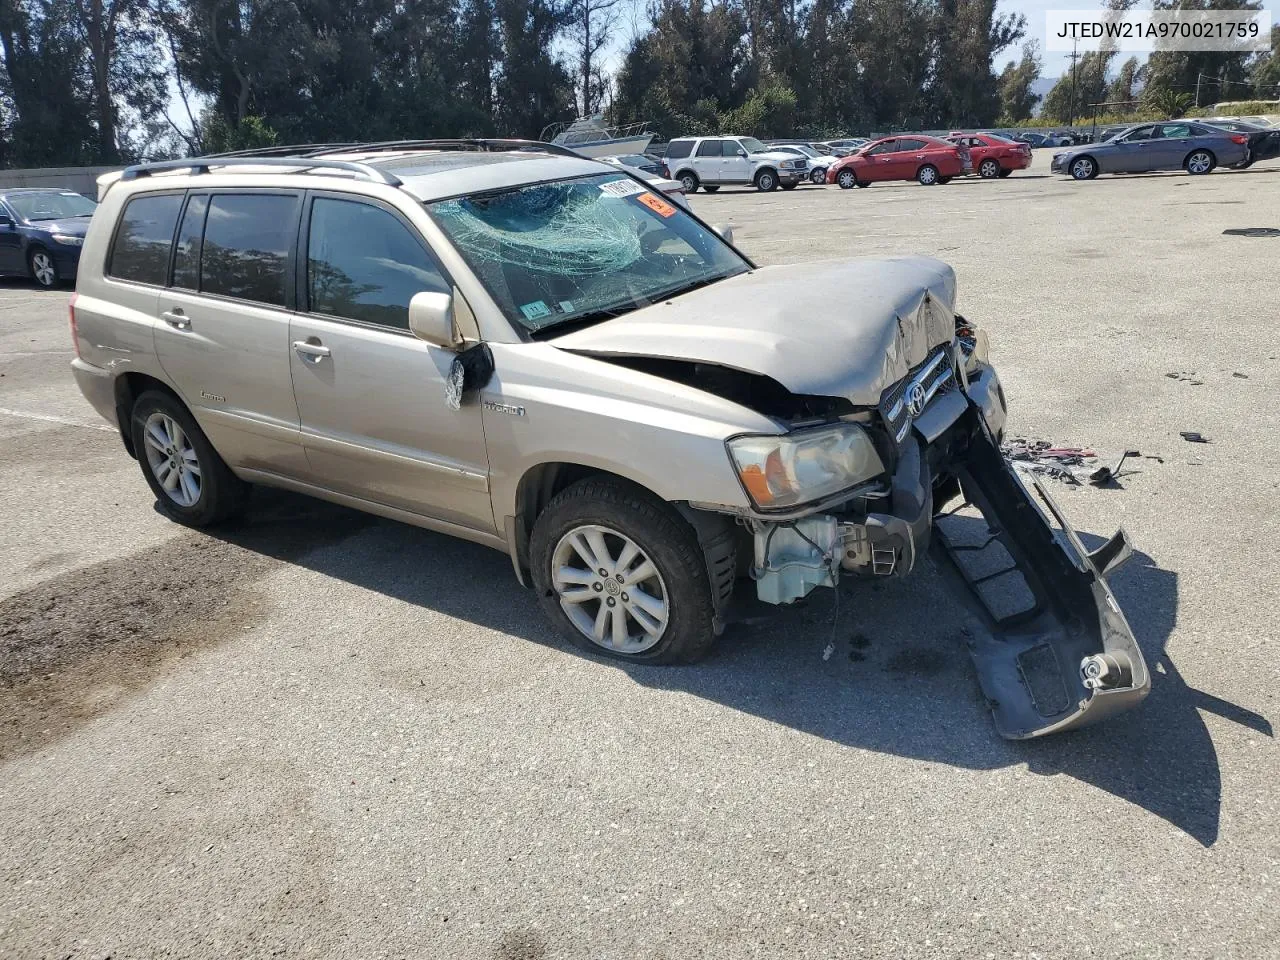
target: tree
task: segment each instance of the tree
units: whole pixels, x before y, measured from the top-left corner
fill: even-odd
[[[1188,51],[1156,50],[1148,59],[1147,90],[1154,96],[1157,89],[1190,93],[1193,100],[1198,92],[1201,100],[1197,106],[1231,98],[1231,91],[1246,92],[1249,54],[1219,51]],[[1190,10],[1256,10],[1261,8],[1260,0],[1155,0],[1155,10],[1185,9]]]
[[[1096,105],[1105,100],[1107,88],[1106,74],[1110,62],[1115,56],[1114,50],[1086,51],[1075,65],[1064,74],[1044,98],[1042,116],[1053,122],[1069,123],[1092,114]]]
[[[1141,66],[1136,57],[1129,57],[1121,67],[1115,78],[1108,85],[1104,99],[1111,105],[1107,112],[1132,112],[1134,108],[1131,102],[1135,99],[1137,86],[1145,76],[1145,67]]]
[[[1015,124],[1029,119],[1041,97],[1033,91],[1033,86],[1039,77],[1042,64],[1040,59],[1038,43],[1033,40],[1024,45],[1021,59],[1006,66],[1000,77],[1001,123]]]
[[[1175,119],[1183,116],[1188,108],[1192,105],[1193,99],[1192,94],[1175,91],[1160,86],[1151,90],[1146,98],[1147,104],[1167,119]]]
[[[1000,85],[991,68],[992,58],[1019,40],[1025,33],[1026,20],[1022,14],[996,14],[996,0],[941,0],[935,21],[933,42],[936,52],[929,97],[932,107],[930,125],[986,126],[994,121],[1001,105]]]
[[[583,117],[593,115],[601,103],[605,82],[599,61],[601,53],[612,39],[619,20],[621,0],[570,0],[565,14],[568,38],[572,48],[576,72],[581,86],[579,90],[579,112]]]
[[[496,126],[508,135],[536,137],[548,122],[566,118],[573,112],[573,85],[568,72],[550,51],[565,24],[564,10],[547,0],[496,0],[495,7],[502,50],[502,59],[496,82]]]
[[[1280,99],[1280,25],[1274,25],[1272,28],[1270,53],[1260,53],[1251,67],[1250,78],[1254,86],[1254,95],[1261,100]]]

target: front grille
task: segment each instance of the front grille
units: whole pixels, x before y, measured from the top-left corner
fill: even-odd
[[[954,383],[954,372],[950,347],[945,345],[934,350],[924,363],[913,369],[911,373],[888,389],[882,397],[879,408],[888,430],[896,443],[902,443],[909,431],[913,419],[925,410],[936,395],[949,389]],[[918,409],[913,410],[911,404],[916,402]]]

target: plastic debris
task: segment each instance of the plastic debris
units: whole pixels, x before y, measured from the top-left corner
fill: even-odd
[[[1205,444],[1213,442],[1210,439],[1195,431],[1181,431],[1180,436],[1188,442]]]
[[[1162,457],[1142,454],[1139,450],[1124,450],[1114,467],[1098,463],[1099,457],[1094,450],[1082,447],[1056,446],[1048,441],[1017,438],[1003,442],[1001,452],[1016,468],[1073,485],[1107,486],[1116,483],[1121,476],[1121,468],[1127,459],[1141,457],[1163,463]]]

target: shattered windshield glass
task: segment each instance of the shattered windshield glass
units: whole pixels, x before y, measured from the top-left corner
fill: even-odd
[[[584,178],[531,185],[431,203],[427,208],[509,319],[534,332],[567,323],[586,323],[615,316],[748,270],[749,266],[732,248],[669,200],[624,174],[604,174]]]

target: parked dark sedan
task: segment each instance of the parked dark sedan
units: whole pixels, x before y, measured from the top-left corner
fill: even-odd
[[[1193,175],[1209,174],[1215,167],[1239,164],[1249,158],[1248,139],[1246,135],[1187,121],[1136,125],[1105,143],[1091,144],[1055,154],[1051,166],[1053,172],[1069,175],[1076,180],[1089,180],[1101,173],[1127,173],[1183,169]]]
[[[626,154],[599,158],[604,162],[619,166],[625,166],[658,176],[665,176],[662,161],[645,154]]]
[[[1233,166],[1237,169],[1244,169],[1256,162],[1273,159],[1280,157],[1280,129],[1265,127],[1243,121],[1226,119],[1205,118],[1201,122],[1207,125],[1248,136],[1249,155],[1247,159]]]
[[[39,287],[48,288],[75,278],[83,239],[97,203],[77,193],[56,189],[17,188],[0,191],[0,275],[29,276]]]

